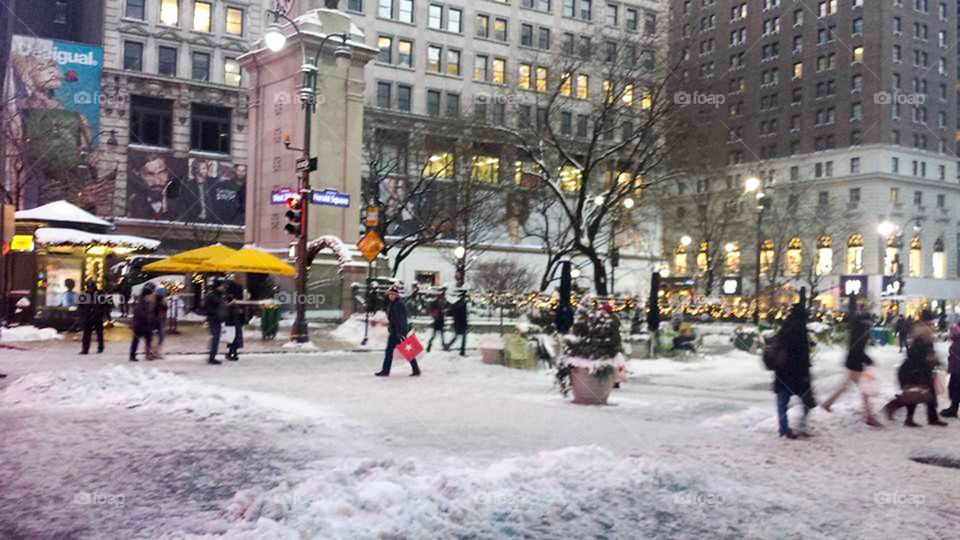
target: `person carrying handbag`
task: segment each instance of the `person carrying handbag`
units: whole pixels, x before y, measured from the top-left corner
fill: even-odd
[[[912,328],[912,341],[907,350],[907,357],[897,372],[902,392],[883,407],[888,419],[892,420],[897,410],[903,407],[907,408],[907,417],[904,425],[908,427],[921,427],[913,419],[917,404],[925,403],[927,407],[928,425],[944,426],[948,424],[939,419],[937,412],[937,399],[935,383],[935,369],[939,363],[934,352],[935,335],[933,329],[933,314],[928,310],[923,310],[920,321]]]
[[[396,348],[405,338],[409,331],[409,326],[406,307],[400,296],[399,286],[393,284],[388,291],[388,305],[386,309],[388,320],[388,338],[382,368],[375,376],[386,377],[390,375],[393,356]],[[411,376],[416,377],[421,374],[416,358],[410,361],[412,371]]]

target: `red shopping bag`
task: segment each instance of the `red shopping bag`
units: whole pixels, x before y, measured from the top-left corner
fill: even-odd
[[[415,334],[411,334],[407,338],[397,345],[396,350],[405,360],[409,362],[415,359],[424,350],[422,345],[419,341]]]

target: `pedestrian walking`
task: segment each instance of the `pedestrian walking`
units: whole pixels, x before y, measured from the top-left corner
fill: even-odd
[[[912,325],[910,320],[901,315],[897,319],[895,330],[898,338],[899,348],[899,352],[904,352],[908,347],[908,339]]]
[[[80,354],[85,355],[89,353],[92,336],[95,331],[97,340],[97,353],[104,353],[104,321],[110,317],[111,303],[109,297],[101,291],[94,280],[88,280],[85,285],[84,292],[79,299],[79,307],[82,329],[82,348]]]
[[[866,346],[869,339],[870,322],[869,315],[861,314],[849,322],[849,343],[848,352],[845,363],[847,374],[839,388],[825,401],[820,406],[829,413],[833,404],[847,389],[851,383],[860,389],[864,406],[865,422],[871,427],[883,427],[873,414],[870,404],[868,390],[864,387],[872,375],[864,370],[869,366],[873,365],[873,361],[866,353]]]
[[[130,315],[130,306],[132,293],[132,289],[128,280],[124,277],[120,277],[115,287],[115,292],[120,296],[120,302],[121,316],[126,317]]]
[[[948,424],[939,419],[937,408],[937,395],[935,381],[935,370],[939,362],[936,357],[934,346],[936,338],[934,331],[934,317],[928,309],[921,312],[921,319],[913,327],[911,334],[911,342],[904,362],[898,370],[898,377],[902,392],[884,406],[884,410],[888,419],[892,420],[896,411],[902,407],[907,408],[907,417],[904,425],[908,427],[920,427],[914,420],[914,414],[918,404],[925,403],[927,408],[928,425],[944,426]]]
[[[465,347],[468,329],[468,313],[467,306],[466,291],[461,289],[459,293],[457,301],[453,304],[450,310],[452,318],[453,324],[454,335],[451,341],[444,346],[445,350],[450,350],[459,336],[460,340],[460,356],[465,356]]]
[[[811,383],[810,367],[811,367],[804,295],[801,291],[801,301],[794,305],[775,338],[778,347],[785,360],[782,366],[774,371],[773,389],[777,397],[777,406],[779,421],[779,436],[791,439],[810,436],[806,429],[806,422],[810,410],[816,406]],[[798,431],[790,430],[788,419],[788,405],[792,396],[800,397],[803,407],[803,414]]]
[[[207,319],[208,327],[211,336],[210,341],[208,359],[208,364],[221,364],[222,362],[216,359],[221,335],[222,324],[224,323],[228,315],[225,299],[225,283],[221,280],[216,280],[213,284],[213,290],[204,298],[204,307]]]
[[[386,377],[390,375],[392,361],[395,349],[406,337],[409,331],[409,325],[406,307],[400,296],[400,291],[398,285],[392,285],[388,291],[388,304],[386,310],[388,321],[388,337],[382,369],[374,375],[381,377]],[[410,361],[412,371],[411,376],[417,377],[421,374],[416,358]]]
[[[167,289],[164,287],[158,287],[155,292],[155,302],[154,306],[155,320],[155,330],[157,337],[157,345],[153,352],[155,358],[159,359],[163,359],[163,345],[165,340],[166,326],[168,318],[169,307],[167,297]]]
[[[941,415],[945,417],[957,417],[960,406],[960,324],[955,324],[949,328],[949,336],[952,342],[948,353],[948,373],[950,377],[948,387],[949,396],[951,403],[949,407],[941,411]]]
[[[233,338],[228,345],[228,351],[225,359],[238,362],[239,358],[238,350],[243,347],[243,326],[245,322],[245,314],[243,306],[237,303],[243,300],[243,289],[234,280],[227,283],[227,295],[226,300],[228,304],[227,309],[229,319],[225,322],[234,329]]]
[[[144,340],[145,344],[145,356],[147,360],[154,360],[152,348],[152,334],[155,329],[155,288],[153,284],[147,283],[143,288],[140,297],[135,304],[133,308],[133,319],[132,326],[133,336],[130,350],[129,361],[137,362],[136,356],[140,340]]]
[[[441,347],[445,344],[444,334],[446,313],[448,306],[445,297],[443,293],[438,293],[430,306],[430,314],[432,318],[432,333],[426,349],[429,353],[435,338],[439,335]]]

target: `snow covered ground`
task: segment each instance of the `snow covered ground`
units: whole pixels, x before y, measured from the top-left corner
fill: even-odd
[[[960,470],[916,463],[911,457],[960,458],[960,424],[909,430],[897,422],[877,431],[859,421],[859,397],[852,389],[829,414],[817,409],[811,417],[813,440],[779,440],[769,376],[756,357],[740,352],[684,360],[630,360],[630,380],[612,394],[610,407],[577,406],[553,391],[551,373],[517,371],[442,352],[421,358],[422,378],[407,378],[409,368],[398,358],[390,379],[372,378],[380,363],[379,353],[247,354],[240,362],[208,367],[200,355],[183,355],[152,363],[128,364],[121,351],[79,358],[56,348],[0,352],[0,371],[11,375],[0,383],[0,487],[0,537],[125,538],[865,538],[955,538],[960,517]],[[818,352],[814,374],[818,398],[824,398],[842,378],[842,351],[833,349]],[[871,349],[886,398],[894,391],[894,370],[900,358],[894,347]]]

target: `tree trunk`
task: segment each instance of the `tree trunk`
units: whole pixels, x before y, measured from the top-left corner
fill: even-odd
[[[595,292],[599,296],[608,296],[607,268],[603,260],[594,254],[590,257],[593,268]]]

